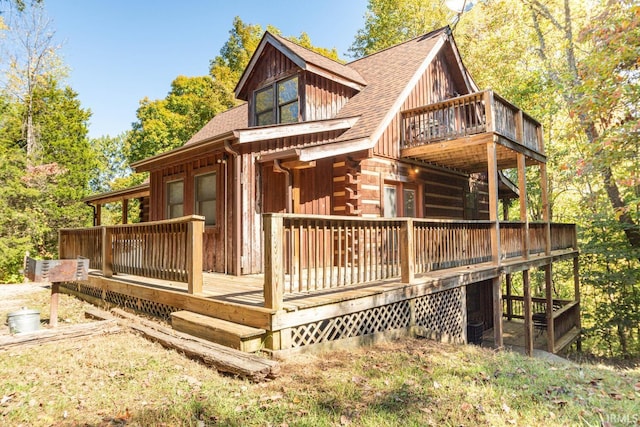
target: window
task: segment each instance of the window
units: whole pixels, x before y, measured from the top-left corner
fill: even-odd
[[[272,85],[255,92],[255,124],[259,126],[280,123],[294,123],[298,121],[299,110],[298,93],[298,76],[279,81]]]
[[[384,190],[384,217],[388,218],[392,218],[397,217],[397,191],[396,186],[389,185],[385,185]]]
[[[216,172],[203,175],[195,176],[195,214],[200,215],[205,217],[205,226],[216,225],[216,201],[217,197],[216,176]]]
[[[166,183],[167,203],[167,218],[177,218],[183,216],[184,208],[183,210],[184,191],[183,180],[179,180]]]
[[[416,206],[415,202],[416,194],[416,189],[403,189],[403,203],[404,207],[403,216],[408,217],[416,217]]]

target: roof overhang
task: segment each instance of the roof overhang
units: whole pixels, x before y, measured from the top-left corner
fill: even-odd
[[[226,139],[235,139],[234,131],[230,131],[216,136],[193,143],[181,146],[177,148],[151,157],[132,163],[131,166],[136,172],[147,171],[152,169],[160,163],[165,164],[178,157],[188,156],[192,154],[196,154],[212,145],[218,144],[222,145]]]
[[[97,194],[82,199],[83,202],[89,204],[106,204],[121,201],[124,199],[131,199],[149,196],[149,182],[145,182],[145,183],[124,189],[111,191]]]
[[[240,144],[280,138],[292,137],[302,135],[350,129],[361,117],[354,117],[306,122],[300,122],[289,124],[282,124],[235,130],[233,134]]]

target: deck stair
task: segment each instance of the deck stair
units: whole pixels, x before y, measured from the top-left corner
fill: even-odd
[[[247,326],[211,317],[189,311],[184,310],[171,313],[171,322],[174,330],[185,333],[232,348],[246,352],[255,352],[261,349],[263,345],[263,341],[266,335],[266,330]]]

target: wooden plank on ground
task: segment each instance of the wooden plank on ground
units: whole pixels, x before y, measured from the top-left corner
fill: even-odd
[[[154,322],[147,320],[118,308],[113,308],[111,313],[128,321],[121,324],[142,334],[147,338],[157,342],[167,348],[176,349],[191,358],[196,359],[208,366],[213,367],[219,371],[236,375],[247,378],[253,381],[259,381],[269,378],[274,378],[279,374],[280,368],[278,362],[260,357],[254,354],[239,351],[186,334],[178,332]]]
[[[121,327],[117,324],[116,320],[104,320],[97,322],[85,323],[53,329],[44,329],[33,332],[0,337],[0,351],[4,351],[18,348],[24,346],[45,344],[48,343],[65,341],[92,336],[117,333],[122,331]]]

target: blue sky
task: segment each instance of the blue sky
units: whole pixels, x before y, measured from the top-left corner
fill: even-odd
[[[83,107],[91,109],[90,136],[117,135],[131,128],[139,102],[144,96],[153,99],[164,98],[169,90],[171,81],[178,75],[196,76],[208,74],[209,61],[215,57],[228,38],[234,16],[239,16],[245,23],[260,24],[264,29],[269,23],[280,29],[285,36],[307,32],[315,45],[336,49],[344,59],[358,29],[363,27],[367,0],[321,0],[308,2],[277,0],[237,0],[233,1],[199,0],[174,1],[160,0],[44,0],[47,15],[53,20],[57,40],[63,44],[61,55],[70,72],[67,82],[78,94]]]

